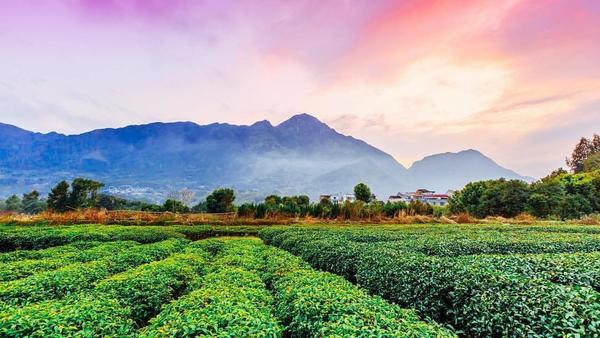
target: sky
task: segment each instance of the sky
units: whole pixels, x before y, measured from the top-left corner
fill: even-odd
[[[600,133],[600,0],[326,0],[4,0],[0,2],[0,121],[34,131],[73,134],[95,129],[161,121],[191,121],[201,124],[220,122],[246,125],[265,118],[276,124],[298,113],[310,113],[342,133],[357,137],[389,153],[406,166],[429,154],[475,148],[507,167],[527,176],[541,177],[561,165],[580,137]]]

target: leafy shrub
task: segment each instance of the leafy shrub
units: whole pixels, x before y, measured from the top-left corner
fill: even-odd
[[[600,269],[596,262],[596,253],[568,255],[560,254],[509,256],[461,256],[487,252],[505,253],[597,251],[600,244],[598,238],[583,234],[537,231],[516,232],[494,231],[478,231],[467,226],[459,226],[434,231],[426,228],[406,230],[402,236],[379,230],[365,230],[361,231],[326,229],[265,229],[259,233],[267,242],[299,255],[315,267],[346,276],[369,290],[404,307],[414,308],[420,314],[451,325],[467,336],[540,336],[593,335],[600,326],[600,294],[585,286],[596,287]]]
[[[150,325],[141,333],[141,337],[181,337],[214,336],[245,337],[251,336],[270,337],[279,337],[281,333],[281,327],[270,311],[271,297],[260,278],[255,274],[241,268],[223,266],[216,271],[205,276],[201,288],[164,307],[160,314],[150,321]]]
[[[0,336],[5,337],[90,337],[122,337],[133,336],[135,332],[134,324],[130,319],[130,312],[128,308],[123,308],[118,301],[97,295],[83,294],[77,294],[61,300],[51,300],[24,307],[12,307],[0,313]]]
[[[139,325],[143,325],[151,317],[157,314],[162,304],[169,302],[181,295],[192,280],[203,274],[207,257],[196,253],[187,253],[185,254],[176,254],[166,259],[146,264],[111,277],[98,282],[94,291],[97,294],[119,300],[122,306],[131,309],[131,318]]]
[[[142,243],[151,243],[161,241],[170,238],[180,238],[185,236],[172,230],[155,227],[134,227],[112,226],[73,226],[71,227],[47,228],[46,227],[12,231],[4,231],[0,232],[0,251],[13,251],[18,249],[23,250],[40,249],[63,245],[81,241],[104,241],[133,240]]]
[[[23,305],[45,300],[61,298],[78,291],[91,288],[94,282],[116,273],[124,271],[130,268],[164,258],[175,252],[183,250],[186,241],[178,239],[171,239],[162,242],[138,246],[132,248],[126,252],[121,253],[95,261],[84,263],[75,263],[56,270],[38,273],[26,278],[0,284],[0,301],[10,304]]]
[[[358,337],[386,336],[403,337],[453,337],[451,333],[435,325],[424,322],[413,312],[388,303],[378,297],[369,295],[343,278],[328,273],[318,272],[307,267],[306,263],[289,254],[272,248],[266,254],[268,262],[265,271],[265,279],[272,287],[274,292],[276,313],[286,325],[286,333],[292,336],[335,336]]]
[[[0,281],[5,281],[14,280],[29,276],[35,273],[44,271],[53,270],[71,263],[78,262],[86,262],[98,259],[132,247],[139,243],[131,241],[120,241],[107,243],[85,250],[71,252],[49,258],[36,260],[21,260],[8,263],[0,263]]]

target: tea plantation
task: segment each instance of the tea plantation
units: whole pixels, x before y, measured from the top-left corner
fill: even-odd
[[[457,337],[599,337],[600,331],[600,227],[557,225],[541,226],[473,225],[317,226],[244,227],[234,226],[108,226],[22,227],[0,226],[0,337]]]

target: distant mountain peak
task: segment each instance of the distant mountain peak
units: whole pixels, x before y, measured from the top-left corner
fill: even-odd
[[[273,127],[270,121],[266,120],[260,120],[262,121],[258,121],[252,124],[251,127],[271,128]]]
[[[301,113],[293,116],[287,120],[281,123],[276,127],[280,128],[320,128],[331,129],[329,126],[310,114],[305,113]]]
[[[531,182],[532,178],[523,176],[509,169],[502,167],[492,159],[479,151],[474,149],[461,150],[463,151],[441,153],[427,156],[420,160],[413,163],[409,169],[409,172],[415,181],[424,182],[428,182],[428,188],[441,191],[448,188],[457,189],[472,181],[491,179],[503,177],[507,179],[517,179]]]

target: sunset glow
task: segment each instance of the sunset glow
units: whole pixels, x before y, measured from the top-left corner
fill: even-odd
[[[9,0],[0,3],[0,121],[39,132],[77,133],[93,129],[161,121],[189,120],[201,124],[216,122],[246,124],[265,119],[277,123],[300,111],[310,113],[343,133],[360,138],[389,153],[405,165],[432,153],[475,148],[522,174],[538,177],[560,166],[578,138],[600,130],[600,0],[489,1],[445,0],[394,1],[310,0],[285,1],[101,0],[69,0],[55,1]]]

